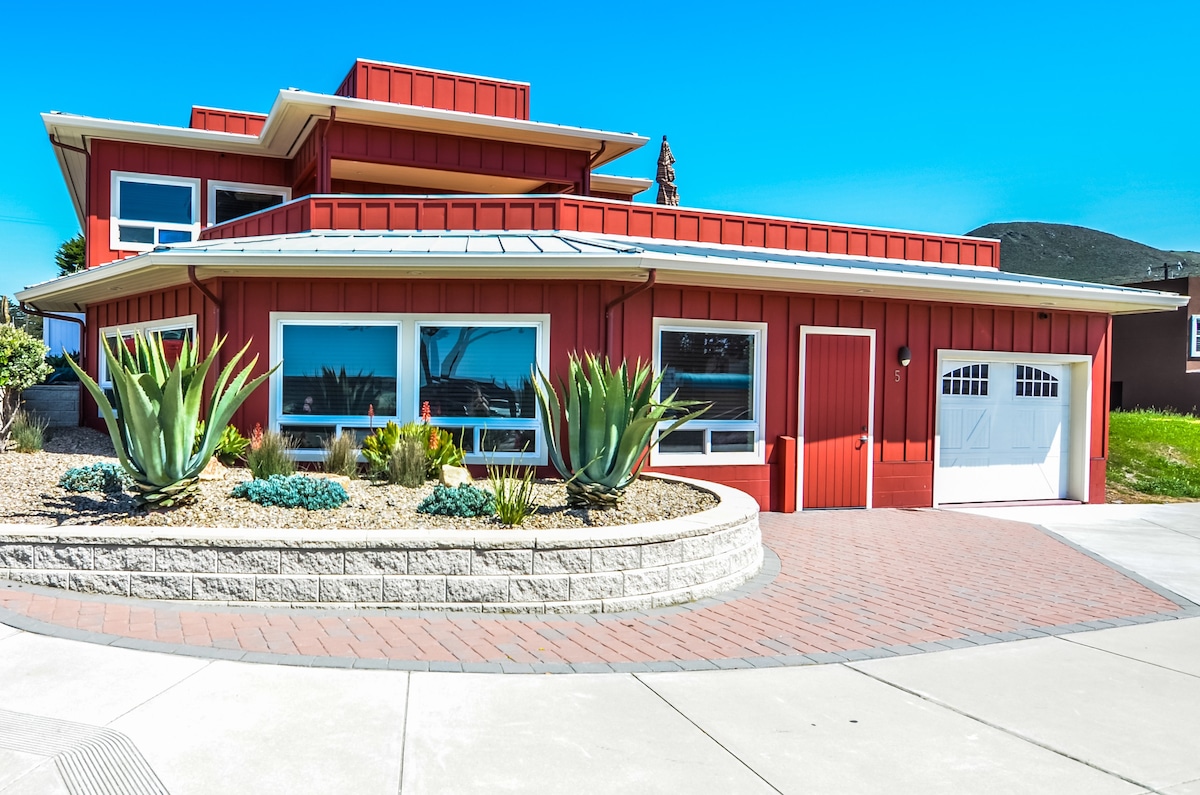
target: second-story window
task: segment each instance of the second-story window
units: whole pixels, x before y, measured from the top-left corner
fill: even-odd
[[[148,251],[159,245],[166,245],[194,240],[199,230],[199,192],[200,180],[121,172],[113,172],[112,179],[111,248],[117,251]]]
[[[218,224],[267,209],[289,201],[292,193],[289,188],[250,184],[209,181],[208,186],[208,224],[213,225]]]

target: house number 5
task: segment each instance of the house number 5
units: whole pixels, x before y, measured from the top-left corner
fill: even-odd
[[[895,369],[894,374],[894,382],[901,382],[901,373],[900,369]]]

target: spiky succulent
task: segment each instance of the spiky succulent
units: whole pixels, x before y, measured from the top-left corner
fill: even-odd
[[[678,412],[696,405],[694,401],[677,401],[675,392],[660,402],[653,399],[663,376],[651,378],[651,367],[638,362],[631,371],[624,360],[615,370],[607,359],[602,362],[595,354],[570,355],[567,379],[559,379],[562,400],[549,378],[540,372],[534,372],[534,383],[551,462],[567,482],[568,504],[574,506],[610,507],[619,501],[625,488],[639,476],[648,449],[687,422],[708,411],[709,405],[677,416]],[[654,439],[654,433],[662,422],[672,420]],[[561,433],[565,425],[566,439]]]
[[[152,334],[150,340],[136,334],[132,351],[123,343],[114,341],[112,348],[105,339],[101,342],[112,384],[112,403],[99,385],[68,357],[68,362],[97,403],[114,444],[119,461],[134,482],[137,503],[142,507],[165,508],[193,501],[198,487],[198,477],[211,457],[236,409],[275,369],[250,381],[257,357],[235,375],[234,370],[251,343],[233,356],[217,377],[204,414],[205,381],[225,340],[216,340],[205,358],[198,362],[198,350],[185,340],[174,364],[169,363],[160,336]],[[197,426],[203,420],[205,429],[193,453]]]

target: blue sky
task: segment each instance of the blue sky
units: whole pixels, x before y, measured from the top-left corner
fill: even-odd
[[[583,4],[509,4],[375,3],[363,20],[326,18],[338,3],[209,3],[178,12],[170,3],[26,3],[6,11],[0,70],[10,84],[1,117],[7,157],[0,185],[0,293],[52,277],[54,249],[78,227],[38,113],[51,110],[185,126],[192,103],[266,112],[278,90],[290,86],[332,93],[356,56],[529,81],[533,119],[650,135],[653,143],[602,170],[653,178],[658,136],[668,134],[675,153],[680,195],[685,205],[960,234],[992,221],[1037,220],[1094,227],[1161,248],[1200,250],[1200,55],[1187,36],[1200,27],[1200,3],[986,2],[982,3],[658,4],[636,6]]]

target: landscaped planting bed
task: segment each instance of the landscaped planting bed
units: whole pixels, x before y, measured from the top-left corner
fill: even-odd
[[[251,478],[248,469],[237,467],[226,470],[218,480],[202,481],[198,501],[174,509],[149,513],[135,512],[132,494],[72,493],[56,485],[66,470],[103,461],[117,463],[108,434],[85,428],[56,428],[43,453],[0,453],[0,522],[15,523],[84,525],[89,524],[198,527],[248,527],[334,529],[479,529],[502,527],[493,517],[465,518],[416,513],[416,506],[435,489],[433,481],[415,489],[354,479],[344,484],[351,499],[339,509],[314,511],[264,506],[229,495],[236,484]],[[619,507],[606,510],[568,508],[561,480],[540,481],[536,486],[540,509],[521,526],[528,529],[623,525],[681,517],[717,506],[717,500],[711,492],[682,482],[643,478],[631,485]]]
[[[615,612],[683,603],[732,589],[759,572],[763,554],[755,501],[739,491],[713,484],[697,485],[672,479],[642,478],[629,487],[619,507],[606,510],[567,508],[562,481],[538,482],[539,510],[520,527],[510,529],[490,517],[471,519],[420,514],[414,508],[434,487],[407,488],[349,481],[350,500],[339,509],[314,511],[263,506],[228,496],[233,487],[250,476],[245,469],[230,469],[215,480],[203,481],[196,503],[160,512],[137,513],[130,494],[70,493],[56,485],[66,469],[113,459],[108,437],[87,429],[60,429],[40,454],[0,454],[0,523],[0,575],[13,580],[80,591],[158,599],[298,604],[359,605],[428,610],[547,612]]]

